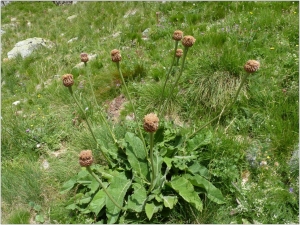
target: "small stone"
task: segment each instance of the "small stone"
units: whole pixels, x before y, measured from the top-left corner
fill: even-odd
[[[70,21],[77,17],[77,15],[73,15],[71,16],[70,16],[66,19]]]
[[[48,169],[50,166],[48,161],[47,160],[43,160],[42,165],[43,170],[44,169]]]
[[[66,43],[70,43],[75,41],[78,40],[78,37],[76,37],[71,39]]]
[[[16,101],[12,103],[12,105],[16,105],[15,106],[21,103],[19,102],[21,101]]]

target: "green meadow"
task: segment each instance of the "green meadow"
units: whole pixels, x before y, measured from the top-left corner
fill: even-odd
[[[1,223],[12,224],[31,224],[35,223],[56,224],[120,223],[228,224],[233,223],[274,224],[299,223],[299,2],[264,2],[259,1],[221,2],[158,1],[98,2],[79,1],[75,4],[57,5],[50,1],[32,2],[17,1],[1,6]],[[46,39],[49,46],[36,48],[29,56],[9,58],[7,54],[20,41],[35,37]],[[175,41],[173,35],[176,30],[182,31],[184,36],[191,36],[196,40],[191,46],[186,47],[183,40]],[[146,118],[151,113],[155,113],[159,120],[157,129],[150,131],[145,128]],[[260,63],[259,70],[249,74],[243,67],[249,59]],[[78,163],[85,159],[82,150],[91,150],[93,158],[91,167]],[[122,58],[120,62],[113,62],[111,56],[112,49],[119,49]],[[61,78],[66,74],[72,74],[72,86],[66,87]],[[174,47],[185,50],[181,58],[174,57]],[[81,62],[80,53],[87,53],[90,58],[86,63]]]

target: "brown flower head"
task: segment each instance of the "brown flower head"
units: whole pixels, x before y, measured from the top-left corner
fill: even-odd
[[[74,84],[73,75],[71,74],[66,74],[62,76],[63,84],[64,86],[69,87],[73,85]]]
[[[144,117],[144,129],[146,132],[150,132],[151,133],[157,131],[158,127],[158,124],[159,120],[156,114],[152,113],[148,114]]]
[[[85,63],[89,61],[88,54],[86,53],[82,53],[80,54],[81,62],[83,62]]]
[[[182,43],[185,47],[189,47],[193,46],[194,42],[195,44],[196,39],[192,36],[184,36],[182,42]]]
[[[80,153],[79,158],[79,162],[82,167],[86,167],[92,165],[93,161],[92,151],[90,150],[82,150]]]
[[[122,58],[119,50],[115,49],[111,51],[111,57],[113,62],[117,62],[121,61],[121,57]]]
[[[258,61],[254,60],[248,60],[244,66],[245,71],[249,73],[253,73],[255,72],[259,69],[260,65],[260,63]]]
[[[176,57],[180,58],[183,54],[183,50],[181,49],[177,49],[176,52]]]
[[[180,41],[183,37],[183,32],[179,30],[176,30],[173,35],[173,39],[177,41]]]

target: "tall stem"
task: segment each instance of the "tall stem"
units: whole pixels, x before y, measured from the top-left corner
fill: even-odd
[[[149,193],[151,192],[155,184],[154,182],[156,179],[156,174],[153,158],[153,152],[154,138],[154,134],[152,131],[150,134],[150,162],[152,170],[152,173],[151,182],[148,192]]]
[[[227,113],[234,104],[236,101],[241,90],[241,89],[245,82],[248,77],[249,74],[247,72],[246,75],[243,77],[239,87],[233,100],[227,107],[226,104],[223,111],[222,109],[222,112],[217,116],[212,119],[203,125],[195,131],[190,135],[188,136],[186,140],[189,140],[191,138],[197,133],[205,127],[211,123],[219,118],[222,114]]]
[[[145,141],[141,130],[139,124],[137,120],[137,114],[133,103],[129,93],[128,89],[121,71],[119,62],[116,62],[117,68],[121,77],[123,83],[127,94],[127,98],[128,97],[133,109],[135,118],[134,120],[135,120],[137,125],[140,136],[143,142],[144,148],[146,152],[146,156],[147,155],[147,151]]]
[[[109,132],[111,135],[115,143],[117,143],[117,141],[114,134],[111,129],[107,122],[107,121],[104,116],[102,112],[102,108],[100,108],[98,104],[93,90],[92,83],[90,77],[90,70],[87,66],[87,64],[85,61],[85,66],[87,69],[87,75],[90,87],[91,90],[93,95],[94,101],[98,109],[100,109],[99,112],[100,110],[100,115],[102,119],[105,124],[105,125],[109,131]]]
[[[97,144],[98,146],[98,142],[95,136],[90,124],[86,114],[85,112],[79,103],[72,90],[72,87],[68,87],[68,89],[71,95],[79,108],[85,117],[86,118],[86,122],[91,133],[93,138]],[[107,161],[109,162],[109,160],[105,153],[101,150],[102,153],[106,160]]]
[[[167,105],[172,97],[174,89],[177,85],[180,78],[183,72],[184,66],[185,61],[187,53],[189,48],[188,47],[184,47],[183,57],[181,66],[180,71],[173,86],[172,87],[170,94],[167,99],[162,109],[160,110],[162,110],[159,114],[160,117],[163,113]]]
[[[163,100],[164,93],[167,81],[168,81],[169,77],[170,74],[174,65],[175,60],[176,56],[176,52],[178,45],[178,41],[175,41],[175,44],[174,53],[171,66],[166,76],[166,77],[163,88],[162,93],[162,97],[161,95],[162,99],[160,100]]]
[[[103,190],[109,198],[119,209],[124,210],[124,208],[119,205],[113,198],[109,193],[102,182],[96,174],[93,174],[95,173],[91,170],[90,166],[87,166],[86,168],[89,173],[94,177],[101,186]]]

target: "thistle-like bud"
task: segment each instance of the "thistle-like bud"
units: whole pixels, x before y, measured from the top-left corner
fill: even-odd
[[[89,61],[88,54],[86,53],[82,53],[80,54],[81,62],[83,62],[85,63]]]
[[[122,58],[119,50],[115,49],[111,51],[111,57],[113,62],[117,62],[121,61],[121,57]]]
[[[152,133],[153,132],[157,131],[158,127],[158,124],[159,120],[156,114],[152,113],[148,114],[144,117],[144,124],[143,126],[145,131],[148,132]]]
[[[93,160],[92,151],[90,150],[83,150],[80,152],[79,159],[79,164],[83,167],[91,166],[93,162]]]
[[[179,30],[176,30],[173,35],[173,39],[177,41],[180,41],[183,37],[183,32]]]
[[[249,73],[253,73],[255,72],[259,69],[260,65],[261,64],[257,61],[255,60],[248,60],[244,66],[244,70]]]
[[[183,50],[181,49],[177,49],[176,52],[176,57],[179,58],[183,55]]]
[[[72,74],[66,74],[62,76],[63,84],[63,85],[67,87],[71,87],[74,83],[73,76]]]
[[[182,42],[182,43],[185,47],[189,47],[193,46],[194,42],[195,44],[196,39],[192,36],[184,36]]]

